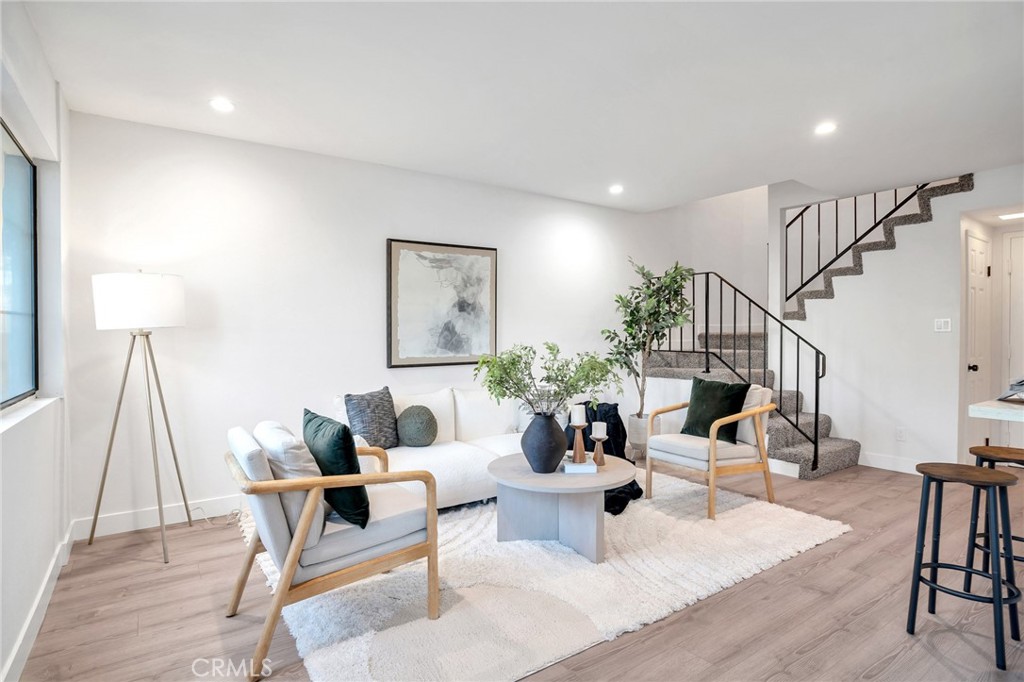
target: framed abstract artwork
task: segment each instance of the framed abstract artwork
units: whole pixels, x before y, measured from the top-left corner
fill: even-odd
[[[496,353],[497,250],[492,248],[387,239],[388,339],[388,368],[400,367],[475,364],[482,355]]]

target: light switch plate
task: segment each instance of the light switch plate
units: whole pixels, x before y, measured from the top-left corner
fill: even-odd
[[[951,332],[951,318],[935,318],[934,321],[934,332]]]

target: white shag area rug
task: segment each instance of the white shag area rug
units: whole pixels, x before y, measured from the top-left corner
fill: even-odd
[[[425,559],[284,608],[283,616],[313,682],[360,680],[457,680],[476,681],[515,680],[605,640],[652,623],[850,530],[848,525],[719,489],[716,521],[706,520],[707,487],[665,475],[655,474],[655,498],[632,501],[621,516],[606,515],[607,561],[596,565],[555,541],[496,542],[496,503],[484,504],[441,513],[438,521],[442,616],[436,621],[426,619],[426,566]],[[272,587],[280,575],[265,552],[257,558]],[[252,533],[252,522],[247,513],[240,522],[246,539]]]

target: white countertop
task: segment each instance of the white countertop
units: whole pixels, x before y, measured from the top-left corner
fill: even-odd
[[[1017,422],[1024,422],[1024,403],[991,400],[969,405],[968,413],[970,417]]]

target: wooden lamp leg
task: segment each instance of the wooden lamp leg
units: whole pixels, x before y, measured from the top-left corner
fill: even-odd
[[[173,461],[184,505],[186,515],[189,527],[193,525],[190,506],[185,489],[170,424],[154,354],[152,347],[150,336],[144,336],[144,343],[148,351],[149,361],[151,365],[155,384],[169,443]]]
[[[105,486],[112,450],[125,390],[128,375],[136,340],[135,335],[131,335],[118,396],[115,409],[98,492],[88,541],[89,545],[93,544],[100,508]]]

